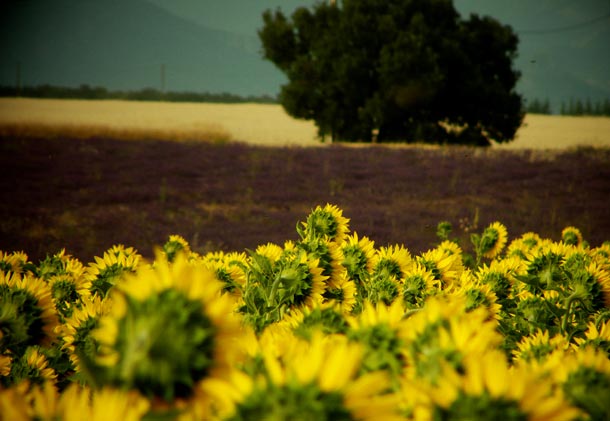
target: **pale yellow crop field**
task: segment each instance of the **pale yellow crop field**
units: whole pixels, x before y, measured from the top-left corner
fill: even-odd
[[[502,145],[498,147],[505,148],[560,149],[581,146],[610,147],[610,117],[584,117],[549,115],[526,115],[524,123],[518,132],[515,141]]]
[[[108,100],[66,100],[13,98],[0,98],[0,128],[13,125],[25,128],[26,126],[78,131],[80,126],[89,131],[98,131],[102,134],[109,132],[125,132],[136,138],[138,133],[144,134],[158,132],[161,136],[182,139],[205,139],[207,132],[224,132],[233,140],[245,141],[254,144],[277,145],[315,145],[320,143],[315,140],[316,131],[314,123],[296,120],[288,116],[280,105],[250,104],[172,103]]]
[[[92,132],[102,135],[122,134],[126,139],[156,134],[160,138],[204,140],[211,138],[217,140],[237,140],[259,145],[282,146],[318,146],[322,144],[316,140],[316,129],[313,122],[297,120],[287,115],[280,105],[268,104],[226,104],[145,102],[110,100],[67,100],[12,98],[0,98],[0,132],[9,130],[38,130],[58,133],[67,132],[75,134]],[[549,149],[583,146],[610,147],[610,117],[583,117],[527,115],[524,124],[519,130],[515,141],[498,147],[512,149],[516,148]]]

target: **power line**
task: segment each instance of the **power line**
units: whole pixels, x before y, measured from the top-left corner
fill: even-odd
[[[573,30],[583,28],[587,26],[592,25],[610,18],[610,13],[592,19],[587,21],[574,24],[566,26],[546,29],[538,30],[517,30],[516,32],[523,35],[539,35],[570,31]]]

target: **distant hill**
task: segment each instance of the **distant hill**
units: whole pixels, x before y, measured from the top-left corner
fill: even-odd
[[[129,90],[150,87],[175,91],[229,92],[239,95],[277,94],[279,84],[284,80],[283,75],[270,63],[262,60],[256,46],[248,37],[210,29],[176,16],[144,0],[77,0],[29,1],[3,1],[0,16],[0,85],[16,84],[18,76],[22,85],[49,84],[63,86],[75,86],[86,84],[117,90]]]
[[[22,85],[51,84],[61,86],[102,86],[112,90],[136,90],[149,87],[171,91],[228,92],[237,95],[276,95],[285,78],[271,63],[262,59],[256,31],[262,24],[261,11],[279,6],[289,14],[297,4],[312,6],[315,0],[195,0],[191,1],[133,0],[0,0],[0,85],[15,85],[18,78]],[[456,7],[465,18],[472,12],[492,16],[513,27],[520,37],[519,57],[514,65],[523,73],[517,89],[528,99],[549,99],[554,112],[558,112],[562,101],[572,98],[597,100],[610,98],[610,3],[604,0],[583,0],[578,2],[551,0],[455,0]],[[233,17],[240,13],[247,17],[242,20]],[[218,30],[224,25],[233,32]]]

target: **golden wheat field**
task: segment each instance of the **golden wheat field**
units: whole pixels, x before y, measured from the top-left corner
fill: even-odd
[[[150,137],[183,140],[241,141],[256,145],[279,146],[317,146],[321,144],[316,139],[316,129],[313,122],[297,120],[287,115],[280,105],[268,104],[229,104],[142,102],[114,100],[67,100],[12,98],[0,98],[0,134],[15,134],[19,133],[69,135],[77,137],[108,136],[129,139],[138,139]],[[553,149],[581,146],[610,147],[610,117],[581,117],[538,115],[527,115],[515,141],[498,147],[507,148]]]

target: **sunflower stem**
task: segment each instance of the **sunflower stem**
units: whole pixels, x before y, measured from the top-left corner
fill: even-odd
[[[276,276],[271,288],[269,295],[267,297],[267,307],[271,307],[277,293],[277,290],[281,281],[281,274],[276,275]]]
[[[584,307],[587,304],[582,300],[581,295],[574,291],[570,296],[566,298],[566,312],[563,317],[561,325],[561,331],[563,334],[567,334],[568,321],[571,317],[573,312],[572,311],[573,304],[576,302],[580,302]]]

